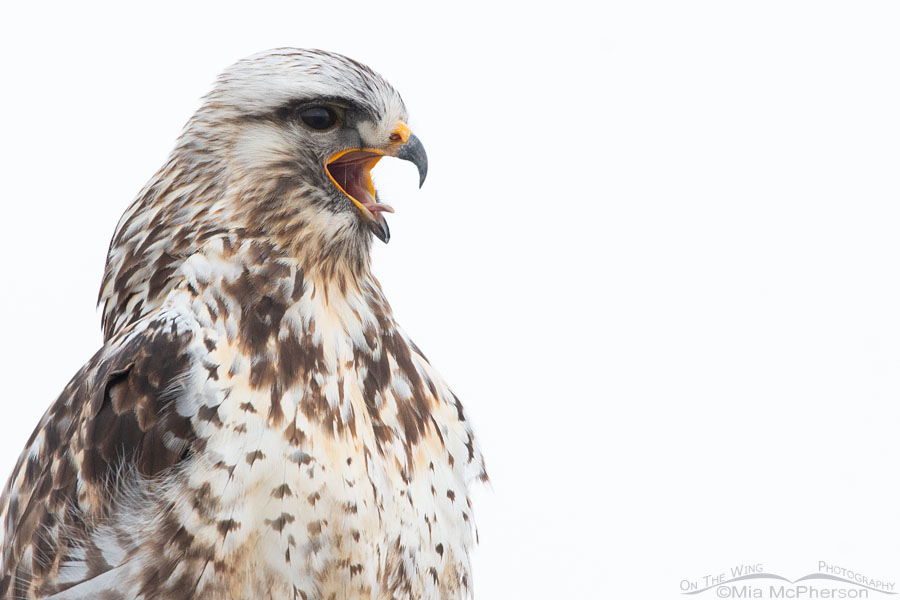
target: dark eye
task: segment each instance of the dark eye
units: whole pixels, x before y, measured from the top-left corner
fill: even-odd
[[[334,126],[337,121],[337,115],[331,108],[319,106],[304,109],[300,114],[301,120],[309,127],[316,130],[325,130]]]

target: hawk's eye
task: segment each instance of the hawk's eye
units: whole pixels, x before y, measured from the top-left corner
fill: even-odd
[[[315,106],[303,110],[300,114],[301,120],[309,127],[316,130],[325,130],[334,126],[337,121],[337,115],[332,109],[321,106]]]

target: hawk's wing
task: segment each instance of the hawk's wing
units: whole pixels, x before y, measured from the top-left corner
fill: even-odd
[[[127,544],[119,544],[115,551],[97,546],[93,532],[112,518],[124,492],[135,482],[159,481],[190,453],[194,434],[191,415],[196,414],[196,395],[190,375],[198,342],[183,318],[170,312],[146,318],[109,341],[77,374],[42,419],[27,444],[0,498],[0,536],[5,534],[0,552],[0,597],[22,598],[47,595],[92,579],[127,560]]]

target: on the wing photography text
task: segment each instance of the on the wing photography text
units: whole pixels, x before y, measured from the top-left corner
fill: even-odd
[[[818,561],[817,570],[801,577],[792,579],[766,569],[762,563],[735,565],[725,572],[704,575],[694,579],[682,579],[679,584],[682,595],[705,595],[712,593],[718,598],[745,599],[761,598],[814,599],[870,598],[896,595],[895,582],[872,576],[867,573],[823,561]]]

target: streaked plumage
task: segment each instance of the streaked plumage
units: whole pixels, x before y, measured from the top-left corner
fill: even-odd
[[[24,450],[0,500],[3,541],[0,550],[0,595],[5,598],[369,598],[452,599],[471,595],[469,552],[474,539],[469,483],[486,478],[483,461],[460,402],[396,322],[369,265],[372,232],[386,239],[386,227],[373,198],[358,207],[329,179],[326,163],[336,151],[370,147],[391,156],[404,153],[406,110],[397,92],[372,70],[340,55],[282,48],[245,59],[225,72],[185,129],[169,159],[124,214],[111,243],[102,288],[104,346],[74,378],[44,416]],[[331,132],[311,131],[296,119],[297,109],[311,103],[342,103],[340,127]]]

